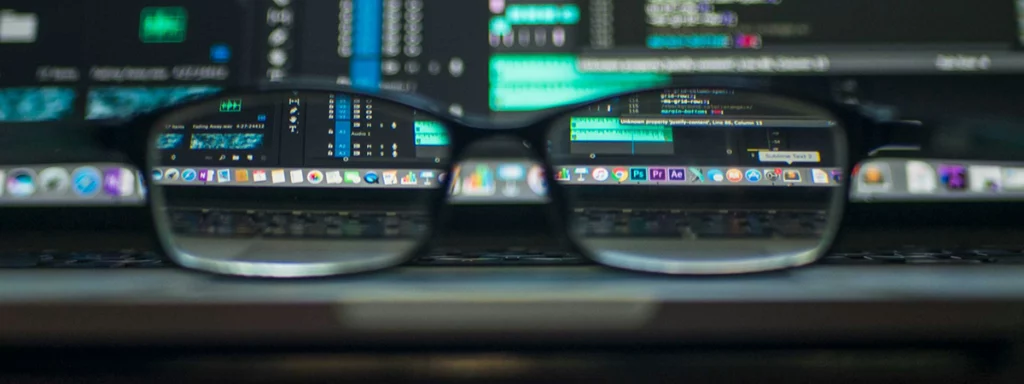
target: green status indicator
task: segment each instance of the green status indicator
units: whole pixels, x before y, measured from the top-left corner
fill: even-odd
[[[231,100],[223,100],[220,104],[219,111],[225,113],[234,113],[242,111],[242,101],[233,99]]]
[[[187,10],[182,7],[148,7],[141,10],[140,21],[140,40],[145,43],[181,43],[185,41],[187,28],[188,16]]]

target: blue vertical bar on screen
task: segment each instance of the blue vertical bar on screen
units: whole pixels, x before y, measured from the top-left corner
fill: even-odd
[[[351,97],[343,94],[335,94],[334,114],[335,118],[334,141],[334,157],[339,158],[350,157],[352,152],[351,143],[351,135],[352,125],[351,121],[352,113],[352,104]]]
[[[353,0],[353,58],[351,64],[351,76],[353,86],[360,88],[379,89],[381,80],[381,57],[383,0]]]

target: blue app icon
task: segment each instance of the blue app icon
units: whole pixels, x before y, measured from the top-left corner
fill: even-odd
[[[717,169],[710,169],[706,174],[707,179],[708,179],[714,182],[723,182],[725,179],[725,175],[721,170]]]
[[[369,184],[379,184],[380,180],[378,174],[375,172],[367,172],[365,176],[364,177],[364,181]]]
[[[762,179],[762,175],[761,171],[754,169],[750,169],[745,172],[745,178],[750,182],[758,182]]]
[[[526,173],[525,167],[521,165],[517,164],[503,164],[498,167],[497,172],[498,178],[504,181],[516,181],[525,179]]]
[[[98,169],[91,167],[83,167],[77,169],[73,172],[71,177],[73,190],[76,195],[84,197],[90,197],[98,194],[102,185],[102,177],[100,172]]]
[[[634,181],[644,181],[648,180],[648,168],[630,168],[630,179]]]
[[[186,170],[182,171],[181,176],[182,180],[187,182],[191,182],[196,180],[198,176],[197,172],[193,169],[184,169]]]
[[[163,179],[164,175],[163,171],[159,169],[154,169],[152,172],[152,180],[155,181],[159,181]]]
[[[226,44],[222,44],[218,43],[211,46],[210,53],[210,57],[212,62],[220,64],[226,63],[230,61],[231,55],[231,51],[230,47]]]

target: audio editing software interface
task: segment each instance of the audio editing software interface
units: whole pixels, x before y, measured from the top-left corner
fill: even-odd
[[[448,138],[442,124],[413,109],[375,98],[328,92],[285,92],[227,99],[197,107],[191,118],[180,121],[167,121],[158,141],[161,152],[160,167],[152,171],[157,182],[175,185],[314,187],[388,187],[392,188],[435,187],[440,184],[440,165],[448,153]]]
[[[11,1],[0,5],[0,31],[16,36],[14,42],[0,38],[0,56],[17,60],[0,60],[0,123],[9,124],[44,122],[76,123],[81,121],[123,118],[216,92],[245,78],[245,34],[239,32],[251,23],[255,10],[239,7],[238,2],[178,0],[170,2],[176,6],[161,6],[169,2],[124,0],[48,0],[44,1]]]
[[[118,119],[218,93],[230,87],[294,78],[314,78],[329,83],[416,93],[436,100],[455,114],[488,114],[497,118],[668,83],[694,75],[881,75],[959,73],[1018,73],[1024,70],[1024,2],[1017,0],[987,0],[970,4],[951,0],[906,0],[896,3],[861,0],[837,2],[757,0],[462,0],[440,1],[410,0],[263,0],[241,1],[176,0],[16,0],[0,3],[0,57],[18,60],[0,60],[0,130],[36,130],[57,135],[66,127],[95,120]],[[420,122],[423,135],[385,143],[353,137],[352,141],[314,137],[330,133],[309,133],[307,153],[329,159],[347,152],[353,159],[397,152],[402,157],[440,146],[415,144],[413,140],[437,143],[436,128]],[[639,151],[666,151],[664,134],[646,128],[636,144]],[[213,148],[226,145],[210,136],[191,136],[187,144]],[[593,133],[581,127],[575,149],[587,152]],[[232,146],[257,145],[252,136],[235,136]],[[604,142],[595,151],[622,151],[625,144]],[[264,137],[264,146],[284,145]],[[254,162],[264,157],[253,150]],[[750,146],[773,148],[769,143]]]
[[[966,8],[961,1],[909,0],[895,4],[865,0],[845,1],[838,4],[809,1],[748,0],[598,0],[576,1],[499,0],[427,2],[420,0],[346,0],[299,3],[267,11],[280,16],[282,22],[261,27],[256,40],[267,39],[260,54],[264,65],[255,72],[272,79],[293,75],[322,76],[341,83],[416,92],[448,103],[453,112],[504,113],[530,111],[634,89],[670,83],[676,77],[698,74],[918,74],[948,72],[1000,72],[1024,70],[1023,56],[1014,49],[1018,34],[1014,0],[988,0]]]
[[[797,148],[818,148],[831,146],[831,134],[828,129],[810,130],[801,128],[827,128],[837,124],[824,113],[817,116],[796,115],[791,111],[764,103],[772,101],[770,96],[758,101],[759,96],[738,94],[734,90],[707,88],[677,88],[669,90],[637,94],[611,100],[572,114],[568,120],[569,133],[567,143],[571,154],[588,156],[595,158],[599,155],[628,155],[637,156],[682,155],[696,161],[719,160],[738,162],[759,158],[760,153],[788,152]]]
[[[1018,49],[1023,28],[1019,0],[987,0],[968,6],[952,0],[907,0],[892,4],[861,0],[836,3],[766,0],[600,0],[572,1],[504,0],[469,1],[377,0],[302,1],[292,0],[217,1],[187,0],[28,0],[8,2],[0,7],[0,55],[19,58],[0,62],[0,121],[7,123],[120,117],[228,86],[293,77],[313,77],[360,87],[416,92],[449,104],[455,112],[482,113],[529,111],[647,86],[670,83],[673,77],[696,74],[838,74],[974,72],[1004,73],[1024,71],[1024,55]]]
[[[573,184],[583,183],[605,185],[607,181],[631,184],[683,186],[836,186],[841,178],[835,159],[835,138],[832,130],[838,123],[826,112],[797,107],[763,95],[711,88],[679,88],[632,95],[593,105],[562,120],[551,141],[553,157],[558,164],[574,164],[560,168],[556,179]]]
[[[188,110],[188,119],[163,121],[164,131],[157,140],[162,156],[153,178],[165,184],[196,186],[363,187],[435,187],[443,182],[442,168],[449,152],[447,135],[441,123],[413,109],[375,98],[328,92],[282,92],[249,97],[227,97]],[[568,183],[595,183],[603,185],[734,186],[837,186],[840,176],[834,160],[834,139],[831,129],[837,124],[826,112],[796,109],[767,95],[740,93],[725,89],[679,88],[608,100],[555,122],[548,147],[558,164],[579,164],[556,169],[556,179]],[[495,191],[496,173],[477,165],[456,171],[456,191]],[[506,182],[529,184],[524,165],[501,173]]]

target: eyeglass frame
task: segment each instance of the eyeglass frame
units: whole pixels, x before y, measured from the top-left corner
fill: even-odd
[[[236,88],[123,120],[97,123],[93,136],[103,148],[124,154],[131,165],[143,170],[151,169],[154,164],[151,148],[160,122],[175,114],[179,114],[218,98],[266,93],[308,92],[343,93],[358,97],[368,97],[422,111],[437,119],[447,129],[449,141],[448,174],[461,162],[467,159],[467,150],[475,144],[499,136],[513,137],[526,143],[533,158],[544,165],[551,224],[555,228],[563,228],[555,236],[571,250],[599,264],[618,269],[662,274],[701,275],[756,273],[797,267],[813,263],[831,250],[840,231],[853,183],[850,179],[854,168],[876,146],[884,145],[892,128],[863,114],[853,106],[808,97],[792,90],[727,81],[696,80],[669,85],[635,89],[586,101],[535,112],[536,118],[502,121],[473,116],[455,116],[435,101],[418,95],[382,90],[370,90],[315,81],[290,80]],[[550,152],[545,150],[550,131],[558,119],[593,104],[630,95],[674,89],[694,88],[725,89],[786,99],[826,111],[840,121],[836,126],[836,157],[843,170],[842,180],[847,181],[831,199],[828,222],[820,245],[810,254],[793,261],[782,260],[768,267],[742,269],[735,266],[722,266],[706,268],[678,268],[670,272],[632,267],[599,256],[585,247],[574,236],[568,221],[571,211],[564,189],[553,176]],[[187,268],[218,274],[284,278],[318,277],[348,275],[387,269],[403,265],[429,250],[431,236],[442,226],[450,210],[445,209],[453,180],[449,176],[442,187],[431,190],[428,211],[431,223],[420,244],[410,251],[365,266],[349,265],[344,262],[331,262],[332,267],[299,264],[288,266],[277,263],[234,261],[216,261],[183,254],[169,243],[169,222],[162,206],[153,203],[164,201],[163,189],[153,183],[152,172],[141,172],[149,189],[144,202],[149,206],[160,247],[174,261]],[[273,273],[247,273],[270,265],[277,270]],[[695,265],[700,263],[682,261],[677,264]],[[146,129],[131,129],[141,125]],[[774,261],[770,255],[765,260]]]

